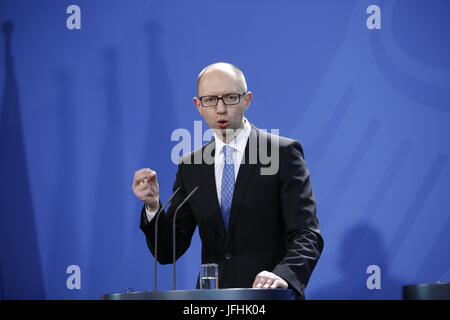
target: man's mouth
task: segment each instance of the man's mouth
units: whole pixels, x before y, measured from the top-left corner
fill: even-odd
[[[229,123],[230,122],[224,119],[221,119],[217,121],[217,126],[218,124],[219,128],[226,128],[228,125]]]

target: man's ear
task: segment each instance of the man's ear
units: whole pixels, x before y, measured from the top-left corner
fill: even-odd
[[[193,98],[194,103],[197,108],[198,111],[201,115],[201,107],[200,100],[196,97]]]
[[[246,109],[247,110],[250,104],[250,102],[252,98],[252,92],[250,91],[248,91],[246,95],[244,101],[245,99]]]

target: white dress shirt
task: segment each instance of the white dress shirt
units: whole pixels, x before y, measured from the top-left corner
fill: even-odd
[[[249,135],[251,130],[251,125],[245,117],[243,119],[244,123],[244,127],[241,131],[228,145],[233,148],[233,159],[235,174],[235,180],[236,182],[239,170],[245,150]],[[217,197],[220,206],[221,203],[221,192],[222,176],[224,165],[224,160],[223,147],[225,144],[219,137],[216,133],[214,133],[216,146],[215,147],[214,166]],[[156,214],[160,207],[153,211],[149,211],[146,206],[146,216],[148,221],[151,221]]]

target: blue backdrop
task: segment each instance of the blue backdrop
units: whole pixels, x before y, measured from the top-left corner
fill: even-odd
[[[354,1],[231,1],[227,0],[133,1],[80,0],[68,1],[24,1],[0,0],[1,39],[0,44],[0,251],[0,297],[5,298],[98,299],[104,293],[123,292],[127,287],[142,291],[153,288],[153,259],[146,246],[144,235],[138,228],[141,204],[130,190],[134,171],[146,166],[157,171],[163,202],[169,197],[177,166],[171,161],[171,150],[179,141],[171,141],[171,132],[182,127],[194,134],[194,121],[201,119],[191,99],[196,93],[196,76],[205,65],[224,60],[242,68],[254,97],[246,117],[259,128],[279,129],[281,135],[298,139],[303,145],[316,197],[325,247],[306,292],[309,299],[400,299],[402,284],[450,281],[450,201],[449,138],[450,130],[450,1]],[[194,289],[200,261],[200,242],[197,232],[188,252],[177,262],[179,289]],[[66,8],[74,3],[81,9],[81,29],[68,29]],[[379,265],[381,272],[381,289],[369,289],[366,283],[369,265]],[[365,10],[372,4],[381,8],[381,29],[368,29],[366,21],[372,15]],[[171,289],[171,266],[159,266],[159,288]],[[67,286],[72,274],[68,266],[79,266],[79,287]]]

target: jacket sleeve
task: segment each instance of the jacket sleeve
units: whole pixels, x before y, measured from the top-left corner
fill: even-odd
[[[301,145],[298,141],[294,141],[281,150],[283,158],[280,157],[280,187],[281,207],[285,225],[285,235],[288,245],[286,254],[272,272],[278,275],[287,281],[290,288],[294,289],[299,297],[304,299],[304,290],[314,269],[323,249],[324,242],[320,234],[320,229],[316,211],[316,204],[310,180],[309,171],[304,160],[303,151]]]
[[[179,164],[173,189],[173,193],[177,188],[181,188],[174,197],[167,211],[164,210],[160,212],[149,222],[146,217],[145,206],[141,209],[141,216],[140,229],[145,233],[147,245],[153,256],[155,252],[155,224],[158,223],[158,261],[162,264],[168,264],[173,262],[173,219],[175,211],[179,204],[184,200],[188,193],[185,189],[183,183],[182,171],[183,165]],[[180,209],[177,214],[176,221],[176,259],[183,255],[190,245],[192,237],[196,227],[196,223],[188,201]],[[159,207],[162,207],[161,202]]]

